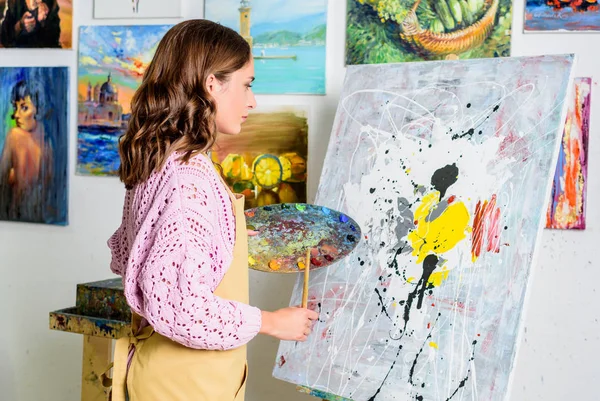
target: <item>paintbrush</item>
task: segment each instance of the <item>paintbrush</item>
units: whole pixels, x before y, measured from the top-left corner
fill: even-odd
[[[307,308],[308,293],[309,281],[309,275],[311,260],[310,262],[311,254],[311,249],[309,248],[306,253],[306,259],[304,271],[304,284],[303,289],[302,304],[302,308]]]

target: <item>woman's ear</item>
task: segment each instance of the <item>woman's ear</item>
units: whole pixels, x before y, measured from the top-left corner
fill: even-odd
[[[210,95],[213,96],[218,92],[222,91],[222,85],[219,81],[215,76],[214,74],[211,74],[207,77],[205,85]]]

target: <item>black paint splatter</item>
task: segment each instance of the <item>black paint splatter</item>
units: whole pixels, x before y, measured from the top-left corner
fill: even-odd
[[[444,167],[435,171],[431,179],[431,184],[434,188],[440,192],[440,199],[444,198],[445,195],[448,188],[457,181],[458,177],[459,171],[455,163],[451,165],[447,165]]]

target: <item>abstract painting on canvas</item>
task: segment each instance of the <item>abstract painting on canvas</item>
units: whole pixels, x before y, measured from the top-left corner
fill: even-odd
[[[118,138],[124,133],[130,113],[130,103],[133,95],[141,83],[142,77],[153,56],[159,42],[170,27],[169,25],[148,25],[146,26],[89,26],[81,27],[79,38],[78,97],[78,151],[76,173],[84,175],[113,175],[117,173],[120,162],[118,151]]]
[[[68,198],[67,177],[68,155],[68,67],[0,67],[0,220],[65,225],[68,220]]]
[[[597,0],[526,0],[525,7],[524,30],[526,32],[563,31],[583,32],[590,31],[600,31],[600,7]]]
[[[73,4],[72,0],[0,0],[0,47],[13,48],[61,48],[70,49],[72,45],[72,32]]]
[[[585,229],[585,202],[587,181],[589,124],[590,116],[591,78],[577,78],[574,83],[567,116],[557,165],[554,178],[550,202],[546,216],[546,227],[558,229]]]
[[[408,1],[388,0],[347,0],[346,64],[370,64],[413,61],[499,57],[510,56],[512,13],[512,2],[508,0],[412,0]]]
[[[306,202],[308,135],[307,110],[297,106],[293,107],[262,108],[257,112],[251,112],[239,135],[219,135],[211,154],[211,158],[224,177],[233,192],[245,194],[245,205],[246,209],[270,204]]]
[[[327,0],[282,1],[278,0],[205,0],[205,18],[222,24],[240,33],[251,45],[254,58],[256,78],[253,89],[256,94],[325,94],[325,51]]]
[[[517,350],[530,272],[534,264],[560,144],[573,59],[572,55],[528,58],[506,58],[352,66],[348,68],[315,203],[346,213],[358,222],[364,235],[354,252],[342,261],[311,274],[308,298],[310,307],[320,312],[313,334],[305,343],[281,342],[273,376],[315,390],[357,401],[418,400],[505,400],[509,391],[511,373]],[[302,281],[296,283],[291,304],[300,304]]]
[[[94,19],[101,19],[139,18],[178,18],[182,16],[182,11],[181,0],[170,0],[166,2],[162,0],[94,0]]]

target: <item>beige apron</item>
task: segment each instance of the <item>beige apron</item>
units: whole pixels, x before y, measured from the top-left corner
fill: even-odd
[[[157,333],[149,326],[139,329],[141,320],[140,316],[134,315],[132,329],[137,336],[119,339],[115,347],[112,392],[112,401],[126,401],[126,392],[130,401],[244,401],[247,373],[246,346],[224,351],[199,350],[186,347]],[[245,303],[249,302],[248,255],[247,234],[244,211],[244,196],[237,197],[229,192],[234,207],[236,234],[232,264],[213,294],[222,298]],[[129,351],[133,352],[130,366],[127,372],[127,363]]]

